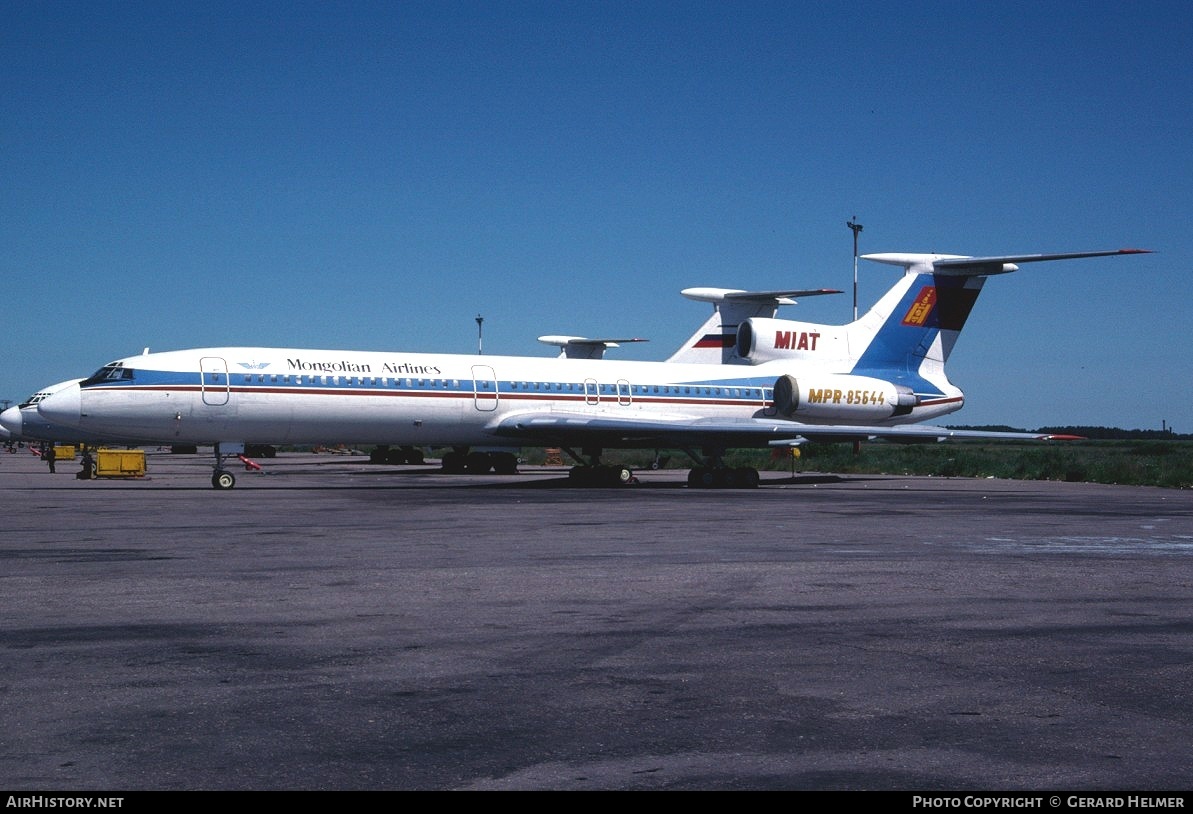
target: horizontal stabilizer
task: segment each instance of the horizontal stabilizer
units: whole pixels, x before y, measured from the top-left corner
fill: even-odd
[[[1030,254],[978,257],[940,254],[905,253],[883,253],[862,255],[861,259],[892,265],[899,265],[910,271],[956,276],[992,275],[1011,272],[1019,269],[1017,264],[1035,262],[1148,253],[1146,249],[1120,249],[1116,250],[1045,254]]]
[[[834,289],[801,289],[766,291],[753,291],[719,288],[699,287],[681,290],[681,295],[694,300],[715,303],[730,301],[745,303],[788,305],[798,304],[794,298],[843,293]]]

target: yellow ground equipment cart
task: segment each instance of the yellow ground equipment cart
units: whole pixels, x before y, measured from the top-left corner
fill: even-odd
[[[91,476],[100,478],[111,477],[127,478],[132,477],[143,477],[146,472],[146,462],[144,450],[136,449],[100,449],[94,452],[94,462]]]

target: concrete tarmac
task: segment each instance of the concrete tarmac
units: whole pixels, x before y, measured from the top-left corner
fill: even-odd
[[[371,466],[361,457],[295,454],[264,462],[266,474],[242,472],[230,493],[210,488],[210,457],[151,454],[147,478],[79,482],[76,463],[58,462],[56,475],[27,453],[0,455],[0,612],[0,790],[276,789],[725,789],[1188,790],[1193,772],[1193,492],[1083,484],[928,478],[765,474],[758,491],[686,489],[682,472],[641,473],[637,487],[591,490],[566,487],[561,469],[531,469],[513,477],[444,476],[430,467]]]

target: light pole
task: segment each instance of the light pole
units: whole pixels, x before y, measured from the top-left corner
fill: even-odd
[[[856,321],[858,317],[858,234],[863,230],[863,226],[856,221],[856,215],[854,215],[851,221],[846,222],[847,227],[853,232],[853,319]]]
[[[483,355],[483,317],[479,313],[475,318],[478,328],[478,355]]]

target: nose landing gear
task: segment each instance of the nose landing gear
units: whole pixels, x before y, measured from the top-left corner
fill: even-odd
[[[229,444],[234,451],[225,452],[221,450],[221,446],[218,442],[214,446],[215,463],[211,480],[212,487],[219,490],[230,490],[235,486],[236,480],[235,475],[228,469],[224,468],[225,459],[234,458],[240,461],[244,466],[246,471],[262,471],[261,466],[244,455],[244,443]]]

